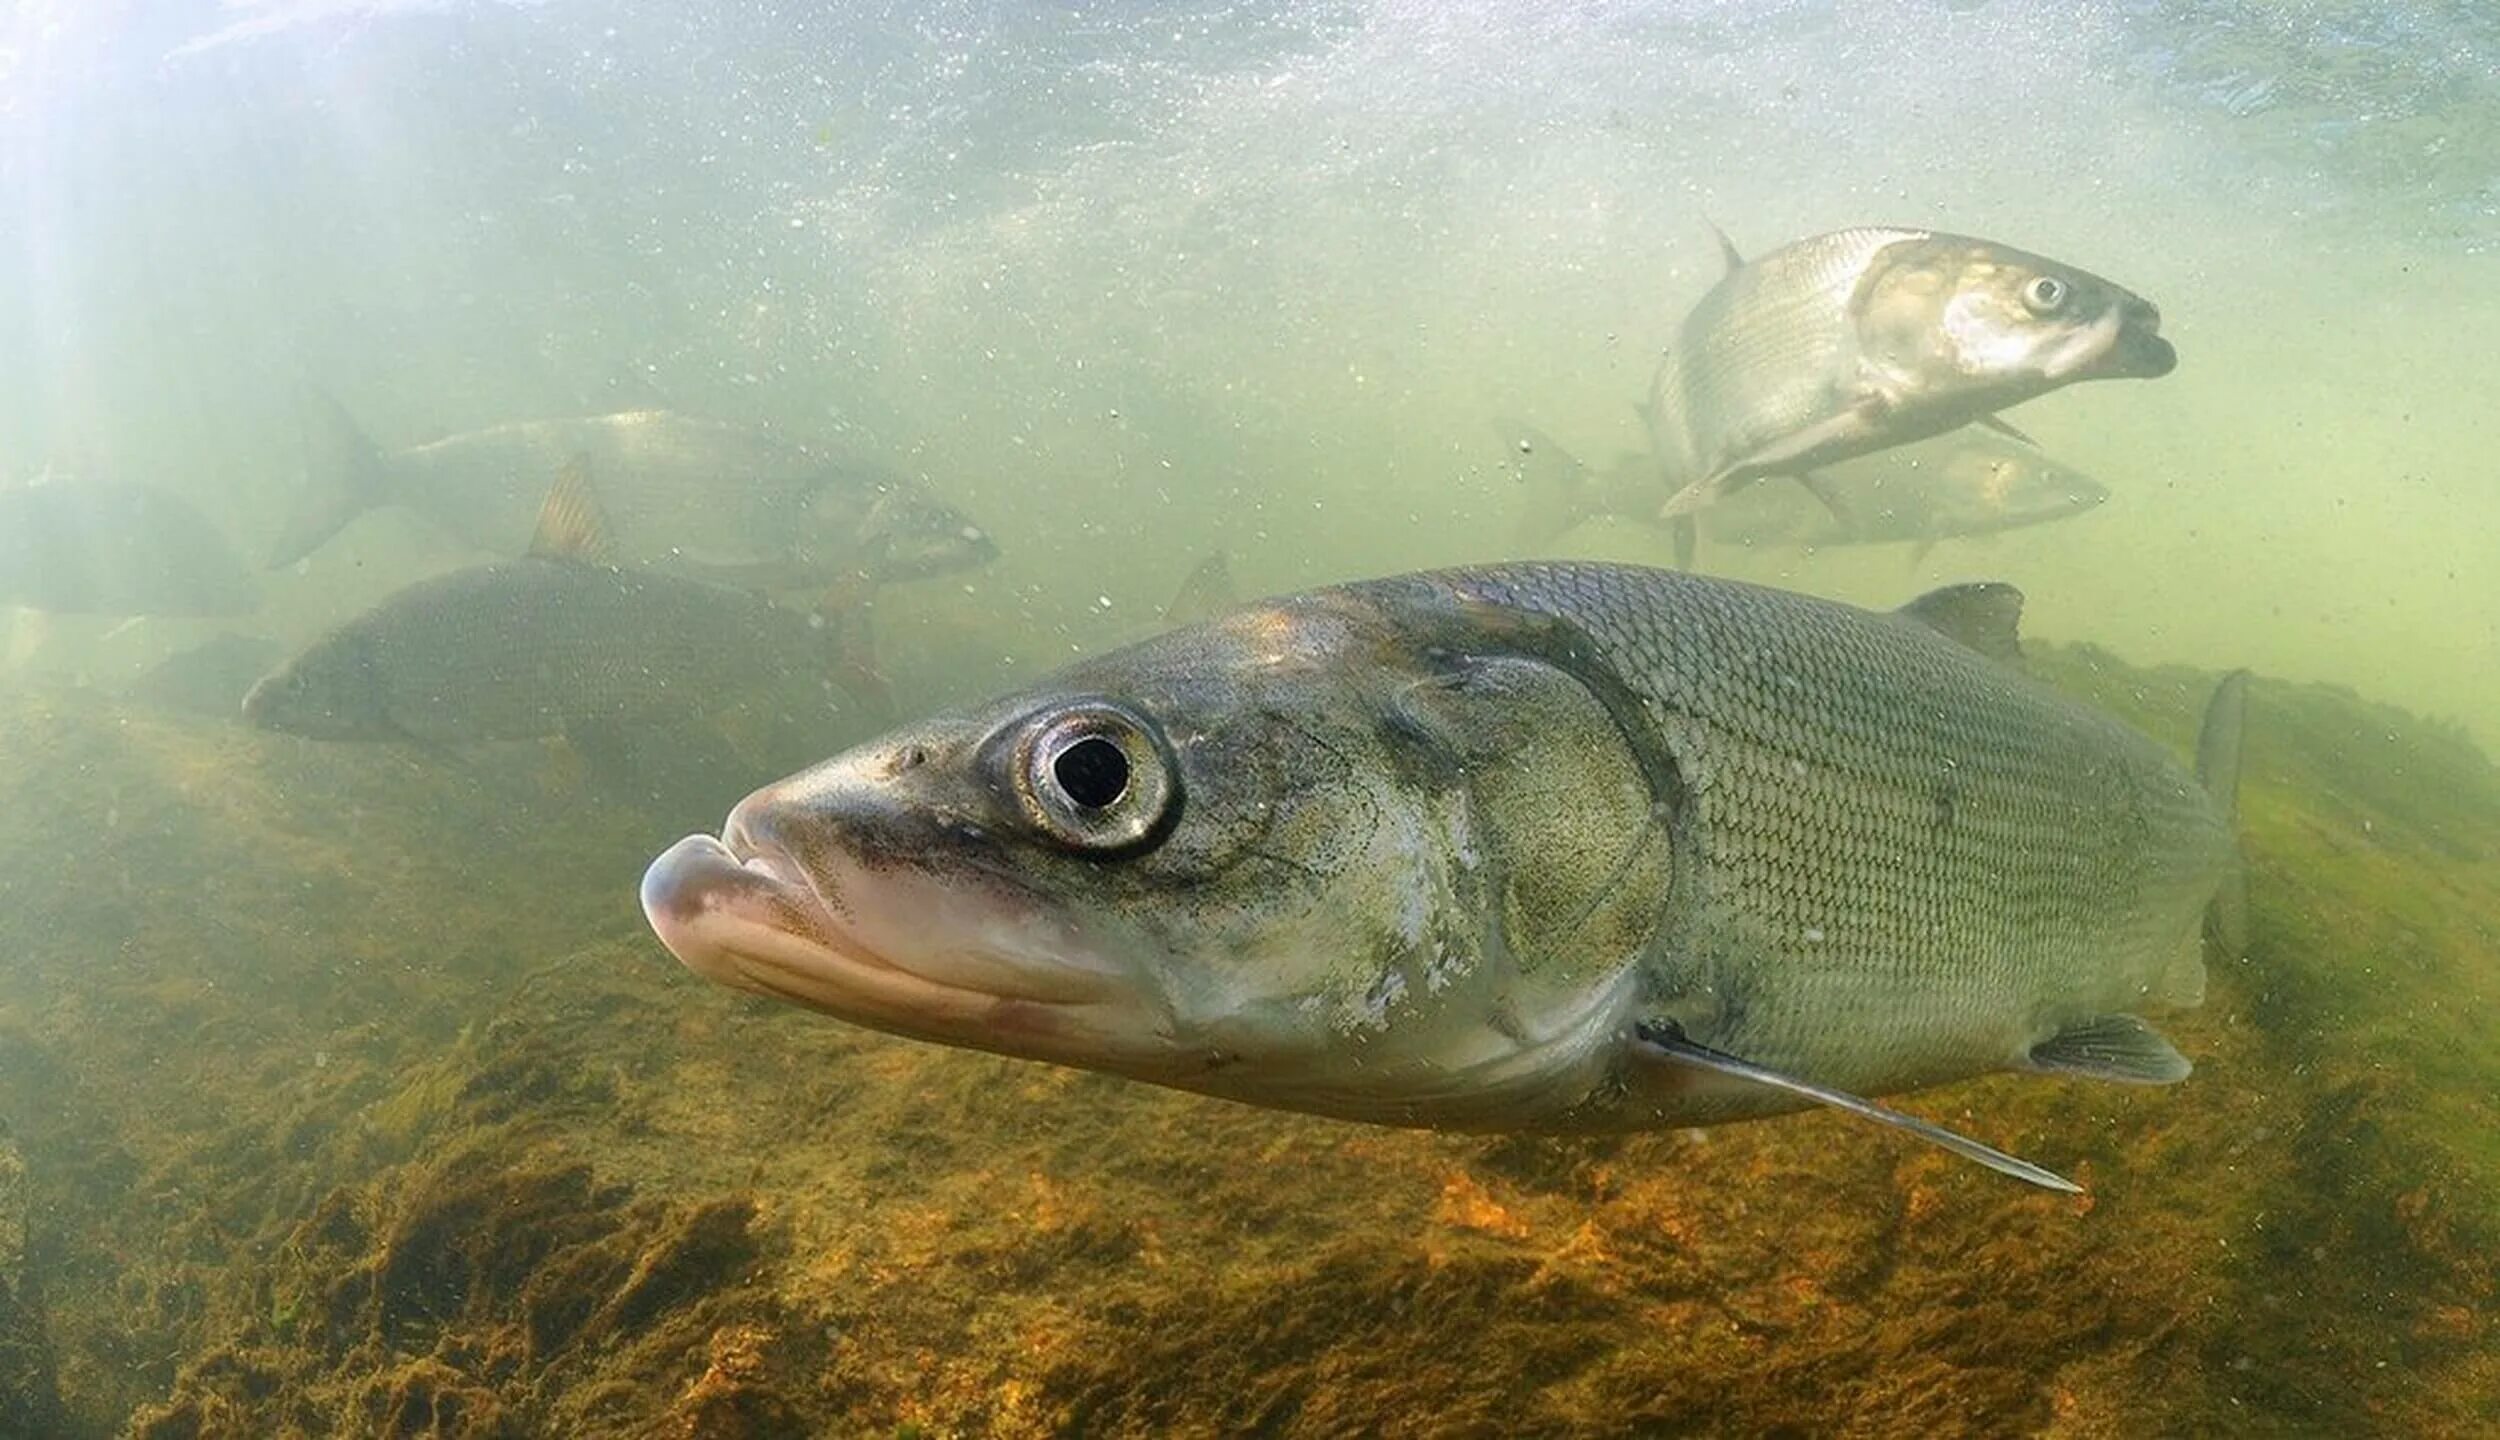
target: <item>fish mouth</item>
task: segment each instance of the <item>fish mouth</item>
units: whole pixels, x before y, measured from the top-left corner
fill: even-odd
[[[942,883],[902,870],[869,869],[853,855],[811,852],[807,862],[742,820],[743,805],[718,836],[689,835],[655,859],[643,878],[639,899],[656,936],[684,965],[711,980],[891,1033],[1006,1053],[1103,1066],[1109,1057],[1153,1047],[1150,1022],[1109,969],[1035,954],[1036,906],[991,889]]]
[[[2172,372],[2178,363],[2175,347],[2159,334],[2160,313],[2150,302],[2132,300],[2123,307],[2117,334],[2096,373],[2107,378],[2159,378]]]

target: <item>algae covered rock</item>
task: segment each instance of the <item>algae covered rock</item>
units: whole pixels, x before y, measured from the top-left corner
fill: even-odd
[[[2048,1196],[1832,1117],[1593,1141],[1415,1135],[1264,1112],[1088,1075],[888,1039],[717,990],[682,972],[641,930],[631,884],[659,839],[533,752],[451,768],[425,756],[300,744],[69,697],[0,697],[0,752],[47,759],[0,775],[0,1105],[26,1155],[27,1277],[41,1289],[65,1436],[1343,1435],[2474,1433],[2499,1426],[2500,1068],[2489,1041],[2500,982],[2500,778],[2457,734],[2332,689],[2261,682],[2252,694],[2243,815],[2256,923],[2247,960],[2216,967],[2205,1007],[2167,1026],[2198,1072],[2163,1091],[2006,1075],[1907,1097],[1903,1105],[2074,1174],[2088,1195]],[[2183,747],[2212,677],[2043,647],[2039,672]]]

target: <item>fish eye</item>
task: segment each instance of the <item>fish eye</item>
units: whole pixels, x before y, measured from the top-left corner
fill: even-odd
[[[1177,814],[1179,794],[1175,768],[1161,739],[1148,722],[1119,705],[1097,700],[1055,710],[1028,723],[1016,763],[1018,796],[1031,822],[1055,843],[1080,853],[1109,856],[1158,842]]]
[[[2044,316],[2052,315],[2062,308],[2071,294],[2071,287],[2063,280],[2054,276],[2042,275],[2034,278],[2022,291],[2023,304],[2036,315]]]

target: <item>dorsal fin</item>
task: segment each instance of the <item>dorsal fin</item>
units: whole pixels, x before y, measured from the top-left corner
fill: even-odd
[[[1732,273],[1745,263],[1743,257],[1724,230],[1706,215],[1703,220],[1716,242],[1723,260],[1726,272]]]
[[[2011,662],[2022,659],[2018,631],[2023,597],[2016,587],[2000,582],[1978,582],[1944,587],[1920,596],[1895,612],[1990,658]]]
[[[564,465],[546,498],[527,554],[540,558],[562,558],[606,562],[612,549],[604,515],[591,485],[589,456],[579,453]]]
[[[1236,607],[1237,596],[1226,553],[1217,549],[1203,557],[1184,579],[1163,613],[1164,624],[1175,626],[1197,623]]]

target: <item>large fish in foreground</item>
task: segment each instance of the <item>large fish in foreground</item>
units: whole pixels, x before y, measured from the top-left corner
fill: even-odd
[[[1760,485],[1740,488],[1700,513],[1696,529],[1659,519],[1667,493],[1655,457],[1637,452],[1620,453],[1604,470],[1585,464],[1551,437],[1519,421],[1500,427],[1512,454],[1511,467],[1527,491],[1517,534],[1524,545],[1542,548],[1584,521],[1607,515],[1667,527],[1677,543],[1677,564],[1690,569],[1695,538],[1748,547],[1820,547],[1907,543],[1916,560],[1941,541],[1990,535],[2081,515],[2107,500],[2108,488],[2028,443],[1978,430],[1965,430],[1839,463],[1825,473],[1836,492],[1847,497],[1851,522],[1845,525],[1796,486]]]
[[[761,590],[810,590],[853,575],[875,582],[931,577],[979,567],[997,554],[989,534],[917,482],[880,466],[831,456],[764,431],[660,410],[504,424],[390,452],[377,448],[332,399],[312,395],[308,484],[272,552],[272,567],[303,559],[367,508],[408,506],[471,549],[517,555],[535,531],[547,477],[578,456],[595,475],[614,557],[625,563]]]
[[[1728,271],[1686,316],[1656,371],[1646,411],[1654,448],[1677,491],[1663,510],[1669,518],[1689,516],[1737,486],[1768,476],[1794,476],[1848,525],[1853,503],[1848,490],[1816,474],[1818,467],[1975,424],[2005,427],[1997,412],[2077,381],[2166,376],[2177,364],[2152,303],[2078,267],[1982,239],[1917,230],[1866,227],[1816,235],[1746,261],[1720,237]]]
[[[2035,1183],[2072,1189],[2054,1175],[1861,1098],[2009,1068],[2159,1084],[2183,1078],[2189,1063],[2140,1016],[2201,999],[2200,917],[2235,874],[2232,813],[2242,679],[2226,680],[2207,719],[2198,780],[2149,739],[2028,679],[2013,666],[2019,596],[2005,585],[1958,586],[1890,614],[1684,573],[1595,564],[1524,564],[1383,579],[1267,602],[1075,665],[1023,692],[916,724],[748,796],[721,833],[685,839],[653,863],[641,891],[648,920],[678,958],[710,978],[898,1034],[1090,1068],[1264,1105],[1378,1123],[1471,1130],[1619,1131],[1733,1120],[1823,1103],[1888,1122]]]

